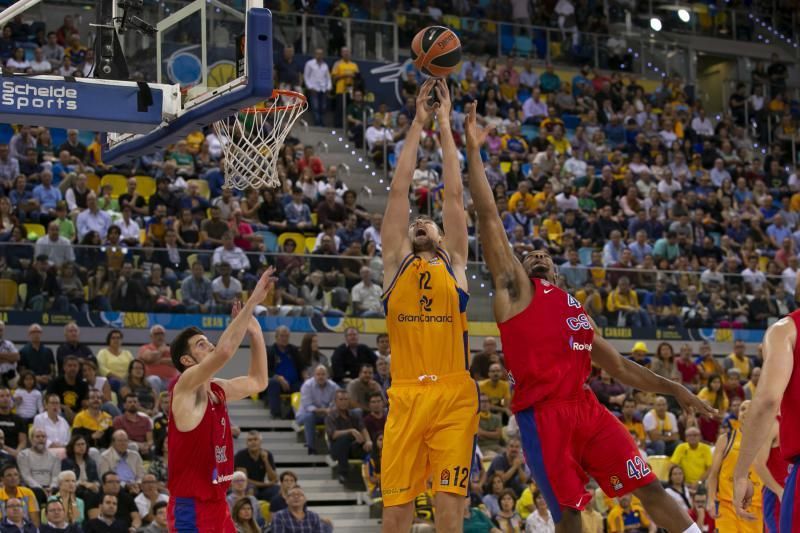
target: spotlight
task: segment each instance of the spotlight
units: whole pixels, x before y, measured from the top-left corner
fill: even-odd
[[[688,10],[682,8],[678,10],[678,16],[681,21],[685,23],[688,23],[690,19],[690,15],[688,11]]]
[[[662,27],[662,23],[660,19],[656,17],[654,17],[650,19],[650,26],[653,31],[657,32],[661,31]]]

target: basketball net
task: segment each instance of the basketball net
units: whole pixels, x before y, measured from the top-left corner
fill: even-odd
[[[279,151],[296,121],[308,107],[306,96],[293,91],[275,89],[270,98],[257,106],[243,109],[234,115],[214,123],[214,130],[221,143],[224,162],[225,187],[241,190],[252,188],[277,188],[280,184],[277,169]]]

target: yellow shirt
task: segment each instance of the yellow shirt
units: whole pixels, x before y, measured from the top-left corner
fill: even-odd
[[[547,239],[559,245],[561,244],[562,238],[564,231],[561,223],[557,220],[553,221],[549,217],[542,222],[542,227],[546,230],[547,234]]]
[[[697,397],[709,403],[713,407],[722,412],[727,410],[729,406],[729,401],[723,390],[715,393],[711,391],[705,386],[697,395]]]
[[[468,367],[468,356],[466,307],[469,295],[458,287],[448,256],[443,249],[437,248],[437,255],[428,261],[412,253],[406,257],[382,298],[386,309],[386,323],[392,349],[392,380],[418,379],[422,375],[443,376],[465,371]]]
[[[733,476],[736,464],[738,460],[741,442],[741,431],[735,430],[728,434],[728,440],[724,454],[718,477],[717,500],[731,503],[733,494]],[[753,494],[751,507],[762,508],[762,491],[763,483],[752,465],[749,471],[749,478],[753,485]]]
[[[93,432],[100,431],[104,431],[113,425],[113,420],[112,418],[107,412],[101,411],[98,419],[94,419],[87,409],[81,411],[74,417],[72,429],[83,428]]]
[[[341,59],[335,63],[331,72],[332,79],[336,79],[339,76],[356,75],[359,71],[359,66],[354,62]],[[335,84],[335,92],[338,96],[344,93],[353,85],[353,77],[342,77],[337,80]]]
[[[534,204],[534,209],[536,210],[545,209],[547,200],[547,194],[544,191],[537,193],[533,196]]]
[[[4,487],[0,486],[0,502],[2,502],[3,510],[5,509],[5,503],[13,497],[21,500],[23,504],[23,507],[26,511],[25,515],[29,518],[38,512],[38,504],[35,495],[31,489],[23,486],[18,486],[16,490],[16,494],[8,495]]]
[[[712,459],[712,452],[710,446],[704,443],[700,442],[695,450],[688,443],[684,442],[677,446],[670,460],[674,464],[678,465],[683,469],[686,483],[694,484],[701,480],[702,477],[711,465]]]
[[[736,368],[740,371],[742,377],[746,379],[749,378],[751,369],[750,359],[745,356],[740,360],[735,354],[730,354],[727,358],[732,364]]]
[[[569,142],[567,138],[563,137],[559,140],[556,139],[551,135],[547,137],[547,141],[553,146],[556,153],[561,154],[565,154],[569,152],[571,147]]]
[[[638,530],[637,528],[648,528],[650,524],[643,507],[637,504],[632,503],[626,513],[619,505],[615,505],[609,512],[607,519],[609,533],[624,533],[625,531]]]
[[[800,192],[793,194],[790,201],[790,210],[796,212],[800,211]]]
[[[479,387],[480,391],[487,396],[491,404],[495,406],[501,406],[510,407],[504,403],[510,396],[510,386],[508,382],[503,380],[498,380],[497,384],[493,384],[489,378],[480,382]]]
[[[110,372],[117,376],[127,376],[128,372],[128,368],[133,358],[131,352],[127,350],[121,350],[119,355],[112,354],[107,348],[103,348],[98,352],[97,357],[100,376],[107,376]]]
[[[621,293],[619,289],[615,289],[608,294],[607,301],[607,308],[609,312],[614,312],[622,308],[629,308],[638,309],[639,307],[638,297],[635,291],[629,290],[627,294]]]
[[[534,505],[533,498],[533,491],[530,485],[523,491],[514,508],[524,522],[531,513]]]
[[[537,207],[538,203],[535,195],[528,193],[524,195],[518,191],[515,191],[511,196],[508,202],[508,208],[512,213],[516,211],[516,206],[521,199],[524,203],[526,212],[534,211]]]
[[[621,420],[624,427],[630,432],[635,432],[640,441],[645,442],[646,438],[646,434],[644,428],[643,423],[635,420],[628,422]]]
[[[575,294],[576,298],[583,307],[592,314],[601,314],[604,310],[602,298],[598,292],[593,292],[590,298],[588,297],[586,291],[583,289],[579,289]],[[605,274],[603,269],[599,269],[602,271],[602,278],[604,278]]]

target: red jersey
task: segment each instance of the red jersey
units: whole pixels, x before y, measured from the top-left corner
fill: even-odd
[[[515,413],[542,402],[584,398],[586,381],[591,371],[591,354],[594,331],[586,313],[576,298],[547,281],[532,278],[534,294],[531,302],[526,309],[502,323],[498,323],[510,382],[514,387],[511,409]]]
[[[781,487],[785,487],[786,479],[788,476],[791,465],[784,459],[780,446],[773,446],[770,450],[766,465],[773,478],[779,483]]]
[[[790,462],[796,462],[800,457],[800,411],[797,407],[800,403],[800,309],[788,314],[794,322],[798,334],[798,338],[795,343],[793,354],[793,371],[783,396],[780,412],[780,433],[779,442],[783,457]]]
[[[234,472],[234,453],[230,422],[227,410],[224,390],[218,384],[211,382],[211,390],[218,400],[215,404],[209,397],[203,418],[196,428],[187,432],[181,432],[176,427],[170,399],[170,408],[168,428],[168,489],[171,498],[192,498],[199,501],[224,500]]]

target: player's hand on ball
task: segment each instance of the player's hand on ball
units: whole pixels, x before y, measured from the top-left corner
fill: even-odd
[[[753,521],[758,518],[748,510],[751,506],[754,490],[753,484],[748,477],[734,477],[734,489],[733,504],[738,516],[746,520]]]
[[[420,88],[416,100],[416,110],[415,121],[423,126],[427,126],[434,113],[439,105],[438,103],[430,104],[430,96],[436,82],[435,78],[430,78],[424,82]]]

